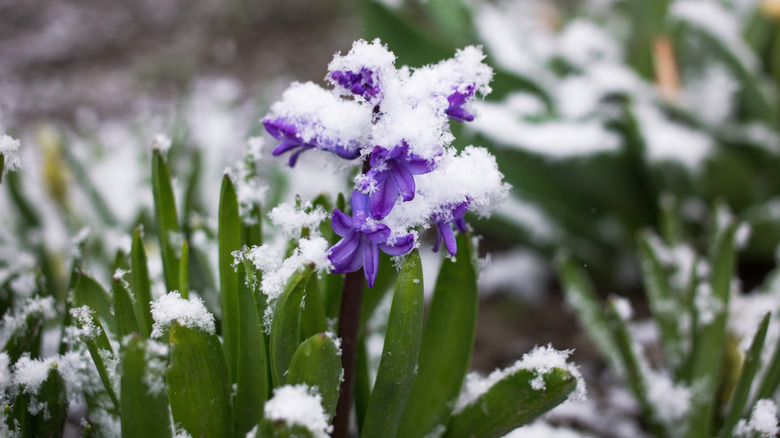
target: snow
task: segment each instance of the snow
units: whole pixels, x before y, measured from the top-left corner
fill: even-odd
[[[153,136],[152,141],[152,149],[160,152],[164,155],[167,154],[172,144],[171,138],[162,133],[158,133]]]
[[[265,403],[264,410],[265,418],[274,421],[281,421],[306,427],[316,438],[327,438],[333,427],[328,424],[328,419],[322,406],[322,397],[303,383],[299,385],[287,385],[276,388],[273,397]]]
[[[728,11],[719,3],[706,0],[679,0],[671,4],[669,12],[670,16],[698,27],[720,40],[745,65],[751,70],[758,66],[758,61],[751,50],[743,41],[739,22],[736,16]]]
[[[691,170],[698,170],[713,148],[713,140],[703,133],[674,122],[670,120],[658,109],[649,105],[640,105],[635,108],[635,113],[646,147],[645,153],[648,160],[655,163],[670,161],[679,163]]]
[[[553,120],[542,122],[532,122],[524,120],[524,115],[517,112],[511,103],[474,102],[481,116],[470,124],[469,128],[488,137],[496,142],[498,146],[515,148],[551,159],[562,159],[582,157],[603,153],[617,152],[620,142],[619,137],[605,128],[601,122],[594,120]]]
[[[468,145],[461,154],[449,149],[441,159],[436,170],[416,177],[416,193],[414,199],[396,205],[390,213],[382,222],[389,226],[395,237],[405,235],[413,228],[420,226],[427,227],[432,216],[438,214],[446,219],[453,206],[469,200],[469,210],[486,218],[508,198],[510,186],[503,182],[503,174],[499,171],[495,158],[485,149]]]
[[[3,168],[0,168],[0,175],[6,171],[14,171],[21,168],[21,163],[20,150],[21,142],[8,135],[2,135],[0,138],[0,155],[2,155],[4,159]]]
[[[671,430],[678,430],[682,432],[679,428],[683,426],[687,416],[690,411],[693,394],[692,390],[684,385],[675,383],[667,374],[645,369],[643,375],[647,382],[647,397],[649,402],[653,408],[654,414],[657,418]]]
[[[585,384],[577,367],[566,362],[573,350],[557,351],[550,345],[540,347],[536,347],[511,366],[503,370],[497,369],[485,378],[474,372],[468,374],[453,412],[456,414],[469,405],[474,403],[496,383],[520,370],[533,370],[537,376],[531,383],[533,390],[544,390],[543,376],[551,372],[554,367],[567,371],[573,375],[577,381],[577,388],[569,395],[569,400],[581,402],[585,400],[586,396]]]
[[[315,208],[308,200],[299,208],[294,202],[283,203],[272,209],[268,215],[272,223],[280,229],[284,234],[290,238],[300,238],[302,229],[306,228],[315,235],[319,234],[318,225],[330,215],[318,204]]]
[[[55,368],[64,380],[68,399],[73,400],[80,396],[82,392],[86,391],[91,393],[97,385],[103,386],[99,382],[98,377],[91,360],[78,352],[70,352],[63,355],[58,355],[43,359],[31,359],[26,353],[12,366],[12,385],[33,397],[33,401],[29,407],[31,413],[36,414],[43,406],[35,401],[41,386],[47,378],[50,369]]]
[[[164,393],[167,389],[165,382],[165,375],[168,363],[168,347],[164,344],[150,339],[145,343],[144,358],[146,370],[143,376],[143,383],[147,386],[147,395],[154,396]]]
[[[313,237],[299,240],[298,245],[291,256],[282,261],[273,247],[267,244],[257,247],[253,247],[244,253],[233,253],[237,260],[245,259],[253,263],[257,269],[263,272],[261,287],[262,292],[266,294],[270,300],[276,299],[282,292],[288,280],[295,272],[312,263],[317,271],[329,271],[332,265],[327,257],[327,250],[330,245],[324,238],[317,236]]]
[[[487,294],[501,292],[507,292],[525,301],[537,302],[543,298],[550,275],[548,264],[541,255],[530,250],[522,249],[514,249],[508,252],[487,254],[491,257],[479,275],[480,294]]]
[[[771,399],[762,399],[757,401],[751,413],[749,420],[740,420],[733,430],[736,437],[775,437],[780,431],[777,418],[778,412],[777,407]]]
[[[173,291],[161,297],[157,300],[151,303],[151,311],[154,322],[151,337],[156,338],[162,336],[175,321],[185,327],[201,330],[209,334],[215,334],[214,316],[206,310],[202,300],[198,297],[191,297],[187,300],[182,298],[178,291]]]
[[[80,307],[70,309],[70,313],[71,315],[77,323],[78,329],[74,334],[85,340],[94,340],[102,334],[101,329],[94,324],[91,307],[85,305]]]
[[[630,302],[626,298],[620,297],[615,297],[613,303],[614,301],[614,306],[617,313],[623,321],[628,321],[632,318],[633,314],[633,309]]]
[[[26,329],[27,317],[31,315],[39,315],[45,320],[53,319],[56,315],[54,297],[36,297],[25,300],[20,307],[11,312],[7,312],[3,317],[0,323],[0,344],[4,346],[17,330],[22,330]]]
[[[361,146],[367,142],[372,119],[372,108],[353,101],[343,99],[311,82],[302,83],[294,82],[283,94],[282,99],[271,106],[271,111],[265,120],[272,120],[280,117],[289,121],[299,128],[297,132],[304,143],[320,142],[337,145],[347,150],[355,152],[359,151]]]
[[[528,425],[520,427],[505,435],[503,438],[589,438],[593,435],[583,433],[574,429],[571,429],[563,427],[554,427],[542,421],[536,421]]]

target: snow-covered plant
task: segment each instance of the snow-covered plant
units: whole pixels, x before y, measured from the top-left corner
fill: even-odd
[[[780,391],[780,331],[777,326],[780,311],[778,281],[780,271],[771,272],[763,283],[749,294],[743,294],[735,276],[736,252],[743,246],[751,230],[743,223],[739,226],[726,206],[715,207],[706,256],[700,253],[673,233],[665,233],[663,238],[650,231],[639,233],[638,254],[650,316],[650,321],[636,321],[628,298],[613,296],[603,306],[587,275],[571,257],[563,256],[559,259],[560,277],[569,305],[573,308],[580,322],[615,373],[619,375],[635,397],[642,419],[654,436],[675,437],[776,437],[779,431],[776,405]]]
[[[481,2],[457,1],[395,1],[363,0],[365,31],[398,48],[400,60],[437,55],[446,44],[481,43],[496,74],[490,97],[473,105],[483,115],[465,128],[496,156],[513,188],[510,200],[486,225],[483,233],[509,238],[507,227],[515,230],[511,237],[553,255],[562,243],[594,269],[600,278],[610,278],[634,249],[634,236],[640,228],[657,226],[659,193],[672,192],[689,207],[684,210],[686,223],[701,226],[701,208],[721,198],[755,229],[746,251],[752,256],[769,260],[780,239],[777,200],[780,183],[776,169],[780,150],[778,92],[777,12],[767,2],[751,1],[661,0],[657,1],[597,0],[563,3],[540,0]],[[404,23],[387,27],[386,22]]]
[[[570,398],[583,398],[584,386],[576,367],[568,361],[569,352],[541,346],[513,365],[483,378],[467,373],[474,341],[477,310],[477,252],[466,218],[469,211],[485,217],[505,199],[508,189],[493,157],[482,147],[454,148],[450,123],[474,120],[473,99],[488,92],[491,73],[479,48],[467,47],[448,60],[422,68],[395,67],[395,57],[382,43],[358,41],[347,55],[336,55],[328,71],[329,91],[311,83],[292,85],[262,121],[269,133],[280,142],[272,155],[291,154],[287,164],[300,166],[310,157],[345,159],[335,169],[354,186],[348,199],[324,194],[312,200],[276,203],[265,199],[262,193],[281,194],[272,175],[261,181],[262,139],[253,136],[244,160],[223,174],[214,221],[206,208],[193,207],[197,183],[176,180],[176,159],[189,158],[181,137],[154,136],[151,154],[150,215],[133,205],[132,233],[109,260],[89,250],[90,232],[86,229],[71,239],[68,254],[52,254],[46,238],[49,204],[30,205],[20,185],[25,179],[9,178],[9,218],[0,215],[0,343],[0,396],[4,405],[0,433],[15,436],[57,436],[64,435],[144,437],[205,436],[312,437],[349,436],[353,411],[360,436],[502,436]],[[99,212],[94,225],[119,222],[71,151],[62,151],[56,136],[48,136],[53,151],[65,154],[68,165],[52,169],[51,181],[69,181],[68,168]],[[435,227],[438,236],[432,250],[447,250],[425,315],[420,231]],[[75,217],[66,187],[51,184],[52,199],[69,220]],[[368,350],[369,338],[382,340],[381,355]],[[19,149],[14,140],[0,150],[6,158]],[[110,272],[110,288],[103,287],[100,268]],[[190,179],[209,183],[195,170]],[[183,209],[176,201],[181,192],[186,198]],[[11,232],[11,224],[19,226],[18,237]]]

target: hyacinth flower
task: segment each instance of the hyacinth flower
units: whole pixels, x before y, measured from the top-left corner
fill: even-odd
[[[434,168],[432,161],[421,158],[410,152],[408,144],[404,141],[401,145],[395,147],[391,150],[376,146],[372,152],[369,160],[370,170],[359,178],[359,183],[361,190],[368,194],[370,213],[377,219],[382,219],[387,216],[394,206],[400,193],[402,201],[409,201],[414,198],[416,189],[413,175],[419,175],[431,172]]]
[[[343,238],[328,250],[328,257],[333,265],[333,272],[340,273],[355,272],[362,267],[369,286],[373,287],[378,271],[379,249],[390,255],[401,255],[410,251],[415,243],[413,234],[408,234],[395,240],[395,243],[388,243],[391,233],[390,227],[377,222],[371,215],[368,208],[368,196],[357,190],[352,195],[350,202],[352,213],[352,218],[336,208],[331,217],[333,231]]]
[[[346,101],[313,83],[295,83],[284,93],[282,99],[271,107],[271,113],[262,120],[267,132],[281,143],[272,150],[272,155],[277,156],[292,151],[288,163],[291,167],[295,165],[301,153],[313,149],[327,151],[345,159],[353,159],[359,157],[361,148],[367,141],[368,130],[371,123],[372,111],[369,107],[353,102]]]
[[[448,107],[445,112],[449,118],[461,122],[470,122],[474,120],[474,115],[464,109],[463,106],[467,101],[474,97],[475,93],[475,87],[473,84],[466,87],[462,92],[457,90],[448,96]]]
[[[330,74],[330,79],[334,82],[348,90],[355,95],[360,96],[370,102],[374,101],[378,98],[381,98],[381,88],[374,72],[370,69],[366,67],[362,67],[359,71],[341,70],[335,71]]]
[[[462,216],[467,212],[470,203],[469,199],[452,207],[444,209],[444,213],[437,213],[431,218],[431,222],[435,223],[437,230],[437,237],[432,251],[437,252],[443,239],[446,248],[449,253],[454,256],[457,252],[457,246],[455,236],[452,228],[453,224],[457,230],[462,233],[467,231],[466,223]]]

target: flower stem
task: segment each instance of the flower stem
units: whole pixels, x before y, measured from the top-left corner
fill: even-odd
[[[347,273],[345,277],[339,317],[338,336],[341,340],[342,356],[342,367],[344,371],[344,379],[341,384],[340,393],[333,425],[334,425],[332,436],[336,438],[349,438],[349,418],[351,410],[354,388],[357,345],[363,294],[364,277],[363,270],[361,269],[355,272]]]

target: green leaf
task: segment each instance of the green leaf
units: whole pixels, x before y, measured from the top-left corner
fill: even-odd
[[[300,345],[291,359],[289,371],[286,377],[286,385],[305,384],[312,388],[316,388],[322,399],[323,408],[328,418],[333,418],[338,400],[342,372],[340,351],[332,339],[323,332],[312,336],[306,340]]]
[[[271,365],[274,387],[285,383],[285,376],[292,358],[300,343],[299,338],[301,304],[307,283],[314,269],[309,267],[298,271],[289,279],[285,289],[277,300],[274,311],[270,335],[270,349]]]
[[[261,420],[264,405],[270,392],[269,367],[265,337],[263,332],[262,315],[258,313],[258,308],[247,280],[245,267],[243,263],[239,263],[237,267],[238,283],[238,350],[241,354],[237,358],[236,394],[234,404],[235,437],[243,436]]]
[[[437,280],[422,337],[418,371],[405,409],[402,417],[398,434],[407,437],[423,437],[438,425],[445,424],[450,415],[454,400],[457,398],[468,369],[475,336],[478,300],[477,275],[472,260],[472,251],[468,234],[461,233],[457,238],[458,254],[456,261],[444,260]]]
[[[452,40],[439,39],[426,27],[416,25],[409,17],[403,16],[380,3],[369,0],[361,0],[359,4],[364,26],[364,38],[369,41],[379,37],[382,42],[389,45],[397,56],[399,65],[421,66],[427,64],[437,62],[454,54],[456,45]]]
[[[73,300],[76,307],[87,305],[94,311],[101,322],[105,324],[112,333],[116,333],[116,328],[115,319],[112,313],[112,299],[108,292],[92,277],[84,272],[80,272],[78,282],[74,290],[74,295]]]
[[[93,332],[85,336],[81,336],[81,340],[84,342],[96,368],[99,376],[116,410],[119,411],[120,407],[119,402],[111,382],[110,375],[106,366],[103,355],[101,351],[105,352],[109,357],[114,354],[106,333],[101,323],[97,317],[94,311],[90,311],[88,315],[84,315],[83,317],[75,318],[78,328],[83,331]]]
[[[709,257],[712,274],[710,279],[711,295],[710,300],[718,305],[710,306],[712,314],[711,321],[704,321],[701,314],[697,313],[698,306],[694,307],[696,332],[691,363],[690,382],[698,387],[699,403],[692,404],[691,421],[688,434],[688,438],[702,438],[711,436],[712,420],[716,410],[717,399],[716,395],[724,359],[724,350],[731,285],[734,269],[734,238],[736,227],[723,204],[716,207],[715,216],[716,228]]]
[[[686,21],[682,27],[682,33],[699,37],[703,45],[696,50],[704,50],[718,58],[731,70],[740,84],[740,88],[746,110],[749,116],[763,121],[770,124],[774,124],[776,120],[776,108],[773,101],[769,99],[770,93],[766,93],[762,88],[765,84],[761,75],[745,62],[745,57],[738,53],[740,48],[726,42],[718,35],[710,31],[707,26],[701,26],[694,22]]]
[[[319,290],[319,280],[316,276],[312,276],[306,285],[305,293],[302,299],[300,314],[300,331],[301,335],[300,340],[302,341],[318,333],[324,332],[328,329],[324,305]]]
[[[638,252],[645,290],[652,314],[654,320],[659,329],[662,344],[667,361],[678,374],[685,361],[685,354],[684,347],[681,341],[681,335],[678,331],[680,311],[684,309],[681,303],[677,302],[672,294],[665,270],[656,251],[655,245],[660,243],[660,239],[655,235],[649,232],[641,232],[638,239]]]
[[[391,307],[382,355],[375,382],[369,401],[362,431],[362,437],[395,437],[399,426],[399,422],[411,390],[414,379],[421,342],[423,319],[423,282],[422,267],[418,251],[414,250],[406,258],[399,274]]]
[[[53,362],[48,372],[47,378],[41,385],[38,392],[38,401],[43,402],[46,406],[46,413],[42,412],[37,415],[37,421],[35,421],[36,429],[34,436],[43,438],[48,437],[54,438],[63,436],[69,404],[67,399],[65,382],[60,373],[56,362]]]
[[[129,334],[138,333],[139,329],[132,300],[127,289],[124,284],[123,280],[119,279],[114,281],[112,290],[114,314],[116,320],[117,334],[117,338],[122,339]]]
[[[176,252],[177,247],[173,244],[180,232],[176,208],[175,196],[172,188],[170,171],[163,155],[159,150],[154,150],[152,160],[152,177],[154,201],[161,255],[162,257],[165,282],[167,291],[179,290],[179,283],[178,279],[180,262]]]
[[[135,311],[140,333],[144,338],[149,338],[153,325],[150,304],[152,300],[146,255],[141,234],[142,232],[140,226],[134,230],[131,252],[131,271],[132,289],[135,296]]]
[[[621,370],[622,359],[611,333],[605,321],[603,308],[592,283],[582,268],[566,253],[560,253],[557,258],[556,263],[559,277],[567,303],[573,308],[580,324],[585,330],[590,338],[601,353],[610,363],[615,370]]]
[[[502,436],[540,416],[564,401],[577,385],[576,379],[567,371],[553,367],[549,372],[543,375],[544,389],[539,390],[533,389],[532,382],[538,378],[538,372],[532,369],[521,369],[505,377],[495,384],[487,391],[452,417],[444,437],[450,438],[467,437],[489,438]]]
[[[649,422],[649,426],[658,436],[662,436],[661,426],[656,420],[653,406],[648,397],[648,384],[644,371],[644,360],[638,349],[638,345],[633,338],[626,322],[617,310],[617,301],[614,297],[609,299],[605,316],[607,327],[612,334],[621,359],[620,368],[625,383],[631,390],[639,404],[643,418]]]
[[[764,398],[771,398],[774,394],[780,384],[780,339],[777,340],[772,358],[766,370],[759,386],[758,391],[754,399],[753,404],[757,401]]]
[[[135,335],[125,347],[122,359],[121,394],[121,425],[123,438],[170,438],[172,429],[168,409],[168,397],[164,386],[165,358],[153,357],[154,353],[149,351],[149,343],[156,342]],[[150,388],[149,382],[159,378],[159,387]]]
[[[167,371],[166,378],[173,421],[194,437],[226,437],[231,436],[233,429],[230,406],[231,385],[228,376],[227,368],[221,346],[217,336],[174,323],[170,330],[170,363]]]
[[[354,398],[354,404],[358,431],[362,433],[367,408],[371,393],[371,387],[372,383],[369,374],[368,354],[365,339],[362,337],[358,339],[356,354]]]
[[[751,386],[757,372],[761,364],[761,354],[764,344],[770,320],[770,313],[767,313],[760,323],[744,361],[738,383],[731,400],[731,405],[721,428],[720,438],[726,438],[730,437],[735,426],[739,420],[744,415],[746,404],[750,395]]]
[[[30,353],[33,358],[38,357],[39,352],[37,347],[40,343],[41,330],[45,322],[43,313],[39,312],[31,312],[25,318],[25,322],[12,333],[2,350],[8,354],[11,363],[15,363],[24,353]]]
[[[179,268],[179,290],[180,294],[183,299],[189,299],[189,248],[188,243],[185,238],[182,243],[181,252],[181,256]]]
[[[249,214],[249,223],[246,219],[242,221],[242,232],[244,244],[248,247],[261,246],[263,242],[262,233],[262,210],[260,204],[253,204]]]
[[[42,382],[35,398],[22,386],[11,406],[6,405],[4,415],[9,430],[17,432],[18,436],[35,438],[42,437],[61,437],[64,432],[64,426],[67,418],[68,400],[67,402],[65,383],[58,370],[56,362],[52,364],[48,371],[46,380]],[[33,415],[28,411],[32,403],[40,403],[44,406],[38,413]]]
[[[239,208],[235,188],[229,176],[224,174],[223,178],[220,198],[218,234],[220,290],[222,313],[222,334],[224,342],[225,353],[231,382],[235,382],[237,371],[238,353],[238,277],[233,267],[234,259],[233,252],[241,249],[241,220],[239,214]]]
[[[307,428],[301,425],[295,424],[289,424],[283,421],[275,421],[267,419],[263,419],[259,424],[255,437],[260,438],[316,438],[315,434]]]

